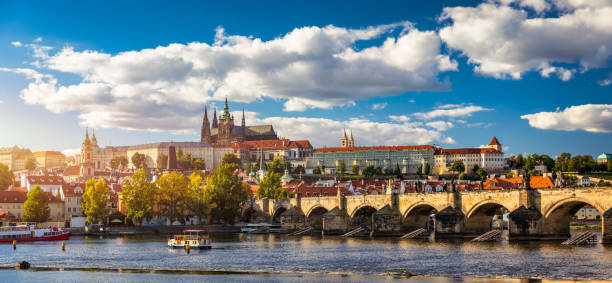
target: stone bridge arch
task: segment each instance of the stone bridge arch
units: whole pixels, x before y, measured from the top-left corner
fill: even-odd
[[[427,201],[419,201],[412,204],[402,212],[402,225],[403,229],[408,230],[413,230],[421,228],[426,228],[428,223],[429,217],[431,214],[441,210],[435,206],[437,205]]]
[[[465,215],[465,221],[464,232],[472,234],[480,234],[489,231],[494,228],[503,228],[501,218],[504,214],[512,211],[518,207],[507,207],[513,203],[505,203],[496,199],[485,199],[473,205]],[[501,219],[494,224],[494,218],[497,215]]]
[[[602,217],[607,210],[599,204],[598,201],[589,198],[572,196],[557,201],[549,206],[543,213],[541,229],[541,233],[550,238],[558,238],[562,239],[570,237],[570,229],[569,225],[573,216],[583,207],[588,204],[597,209]]]

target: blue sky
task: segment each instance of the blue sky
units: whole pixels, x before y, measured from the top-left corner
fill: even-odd
[[[233,111],[247,110],[247,124],[272,123],[281,136],[294,139],[308,138],[317,146],[338,146],[342,128],[352,129],[357,145],[394,144],[438,144],[447,148],[481,146],[497,135],[508,154],[537,152],[556,155],[565,150],[574,154],[595,154],[612,151],[612,68],[612,4],[558,0],[495,0],[487,1],[269,1],[161,2],[85,1],[1,1],[0,6],[0,102],[0,146],[20,145],[36,150],[62,150],[79,148],[85,125],[95,129],[101,145],[123,145],[172,140],[197,140],[204,104],[220,106],[227,95]]]

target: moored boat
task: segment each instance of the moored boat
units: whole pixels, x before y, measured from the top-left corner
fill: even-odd
[[[0,242],[7,242],[11,243],[14,241],[20,242],[35,241],[48,241],[69,240],[69,233],[64,231],[60,228],[55,227],[51,228],[36,228],[34,223],[29,223],[25,225],[11,226],[0,227]]]
[[[203,230],[184,230],[184,233],[181,235],[176,235],[171,239],[168,240],[168,248],[180,248],[184,249],[188,244],[190,249],[212,249],[212,242],[209,237],[207,233]]]

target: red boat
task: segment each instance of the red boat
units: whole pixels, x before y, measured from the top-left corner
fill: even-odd
[[[14,240],[18,242],[37,241],[48,241],[69,240],[69,233],[61,230],[61,228],[35,228],[35,224],[26,224],[28,225],[10,226],[0,227],[0,242],[8,242],[12,243]]]

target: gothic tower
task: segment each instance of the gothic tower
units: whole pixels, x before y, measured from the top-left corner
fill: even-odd
[[[98,143],[97,139],[95,135],[95,129],[92,129],[92,135],[91,142],[92,148],[94,148],[98,147]]]
[[[245,118],[244,107],[242,111],[241,129],[241,141],[245,141],[246,139],[246,127]]]
[[[228,104],[227,97],[225,101],[224,112],[219,118],[217,144],[230,144],[232,141],[232,131],[234,127],[234,120],[232,115],[230,114]]]
[[[348,148],[353,148],[354,146],[354,139],[352,134],[352,130],[350,130],[350,136],[348,140]]]
[[[211,142],[211,138],[210,123],[208,119],[207,108],[205,105],[205,109],[203,121],[201,129],[201,142],[206,142],[210,144]]]
[[[81,151],[81,158],[80,175],[86,179],[88,179],[94,176],[94,168],[93,157],[92,142],[89,138],[88,129],[86,129],[85,138],[82,144]],[[94,136],[95,138],[95,133]]]
[[[342,148],[346,148],[348,147],[348,143],[345,129],[343,129],[343,133],[341,139],[341,146]]]
[[[216,107],[215,108],[213,116],[212,127],[213,129],[218,128],[217,114]]]

